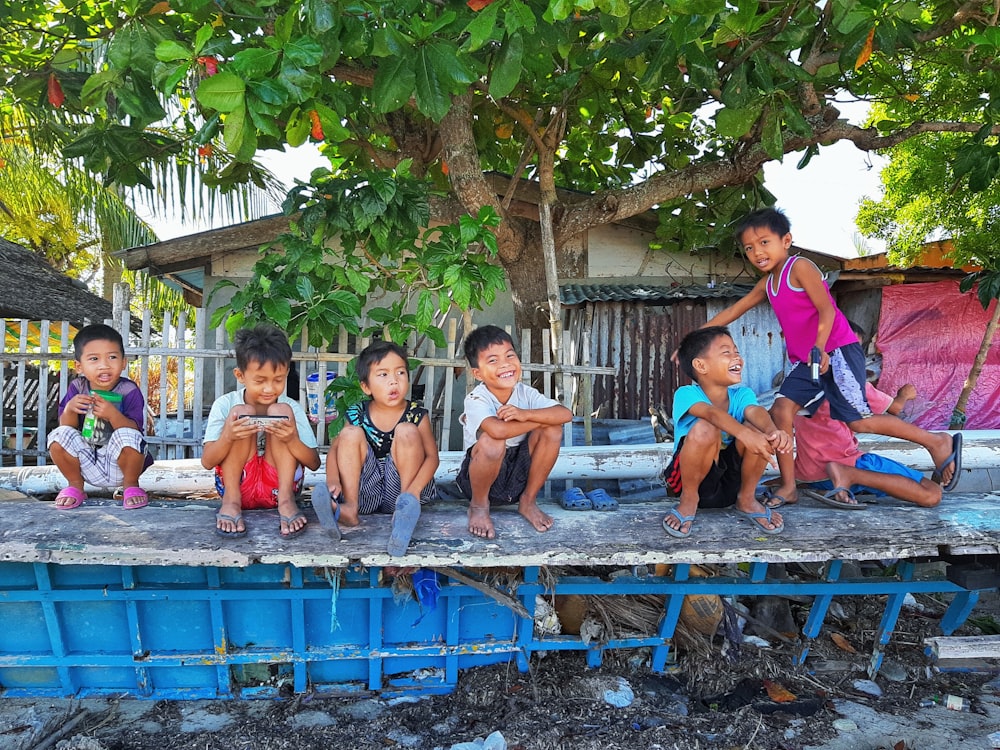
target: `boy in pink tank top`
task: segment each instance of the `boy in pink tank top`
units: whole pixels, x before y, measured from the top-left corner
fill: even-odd
[[[706,322],[705,326],[726,326],[760,303],[770,301],[785,338],[789,360],[793,367],[783,382],[771,412],[774,423],[781,430],[792,433],[794,417],[803,407],[810,416],[823,402],[828,402],[832,417],[847,424],[852,431],[892,436],[922,445],[929,452],[936,469],[932,478],[947,490],[954,489],[961,477],[962,433],[929,432],[887,413],[873,414],[865,395],[866,374],[864,353],[846,318],[834,302],[821,272],[812,262],[799,256],[788,256],[792,243],[789,219],[777,209],[765,208],[751,213],[738,224],[735,235],[748,260],[763,276],[748,294]],[[782,481],[771,497],[772,508],[798,501],[793,454],[777,454]],[[811,359],[818,362],[818,379],[813,378]]]

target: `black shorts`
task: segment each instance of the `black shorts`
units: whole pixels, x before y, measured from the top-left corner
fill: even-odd
[[[724,508],[735,504],[741,484],[741,475],[742,459],[734,440],[727,447],[723,448],[699,487],[699,508]],[[684,442],[682,438],[663,476],[670,497],[679,497],[682,491],[681,470],[681,458]]]
[[[527,438],[515,446],[507,447],[499,473],[490,489],[489,496],[490,503],[496,505],[506,505],[518,502],[526,486],[527,478],[531,463],[531,457],[528,445],[529,439]],[[469,467],[473,447],[466,451],[456,482],[465,496],[471,500],[472,492],[469,477]]]

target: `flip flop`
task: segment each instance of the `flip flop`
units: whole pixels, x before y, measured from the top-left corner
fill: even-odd
[[[696,515],[685,516],[680,513],[675,506],[668,510],[667,515],[672,516],[678,520],[682,527],[685,523],[692,522],[686,533],[679,528],[675,529],[667,523],[666,516],[663,520],[662,525],[665,531],[670,535],[676,538],[685,538],[689,537],[693,528],[693,522]]]
[[[784,530],[784,526],[783,522],[775,528],[767,529],[756,519],[762,519],[771,523],[772,510],[765,506],[765,512],[751,512],[743,511],[738,508],[734,508],[735,512],[739,515],[748,520],[756,527],[756,531],[769,535],[774,535],[779,534]]]
[[[855,495],[849,488],[843,487],[837,487],[825,493],[805,488],[799,490],[805,495],[819,502],[832,507],[848,510],[866,510],[867,506],[858,501]],[[845,491],[849,497],[856,502],[847,502],[837,499],[837,495]]]
[[[597,511],[613,511],[619,509],[619,504],[617,500],[613,498],[602,488],[598,488],[586,493],[586,497],[592,502],[593,509]]]
[[[126,487],[123,492],[122,508],[130,510],[139,509],[147,506],[149,501],[147,493],[139,487]]]
[[[938,483],[942,483],[943,471],[950,463],[954,462],[954,470],[952,478],[947,484],[942,486],[943,491],[949,491],[954,490],[960,480],[960,474],[962,466],[962,451],[963,437],[961,432],[957,432],[952,437],[952,452],[935,470],[932,474],[932,480]]]
[[[280,521],[285,523],[289,528],[298,518],[305,518],[305,514],[300,511],[290,516],[286,516],[279,514]],[[280,533],[280,525],[279,528],[279,536],[283,539],[291,539],[299,536],[307,530],[309,524],[305,524],[298,529],[285,534]]]
[[[561,507],[566,510],[590,510],[594,508],[594,502],[578,487],[570,487],[565,490],[561,498],[560,503]]]
[[[313,486],[312,499],[312,504],[317,516],[322,530],[334,541],[340,541],[342,537],[338,523],[340,515],[340,508],[339,495],[333,499],[326,484],[322,482]]]
[[[215,533],[219,536],[232,539],[242,538],[247,535],[247,530],[245,524],[243,530],[227,531],[220,528],[216,525],[215,529]],[[229,521],[237,526],[243,518],[242,513],[236,516],[220,513],[216,513],[217,522],[220,520]]]
[[[77,508],[87,500],[87,496],[85,492],[76,488],[71,486],[67,486],[58,492],[54,500],[57,502],[62,499],[70,499],[73,501],[69,504],[55,506],[57,510],[69,510]]]
[[[419,498],[410,493],[402,493],[397,499],[394,512],[392,516],[390,537],[387,546],[387,551],[390,556],[396,557],[405,555],[413,532],[421,511]]]
[[[773,493],[770,489],[765,487],[756,495],[756,499],[764,506],[771,509],[776,509],[788,504],[788,500],[779,494]]]

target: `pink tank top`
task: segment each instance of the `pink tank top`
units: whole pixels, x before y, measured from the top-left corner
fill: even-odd
[[[773,288],[776,276],[772,273],[766,283],[767,295],[784,335],[790,363],[808,362],[811,349],[815,343],[818,326],[818,312],[804,289],[791,286],[789,277],[794,263],[799,260],[810,261],[799,256],[791,256],[777,276],[777,287]],[[824,287],[835,312],[835,319],[826,346],[827,353],[847,344],[854,343],[858,340],[845,316],[835,304],[824,279]]]

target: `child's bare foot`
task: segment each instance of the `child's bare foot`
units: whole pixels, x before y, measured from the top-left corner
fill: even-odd
[[[784,505],[791,505],[798,502],[797,489],[796,485],[787,486],[783,484],[776,487],[766,487],[767,494],[761,502],[765,506],[772,509],[778,508]]]
[[[737,511],[746,516],[751,521],[759,526],[763,530],[767,532],[780,531],[783,527],[783,518],[777,511],[767,508],[761,503],[755,499],[745,502],[738,499],[735,505]]]
[[[278,503],[278,507],[280,519],[280,535],[284,537],[296,536],[304,530],[308,522],[306,516],[300,512],[297,504],[294,499],[283,501],[279,499]]]
[[[217,529],[227,534],[232,534],[246,531],[246,527],[242,518],[242,500],[239,494],[228,491],[223,495],[221,506],[217,514]]]
[[[827,473],[835,489],[839,489],[843,490],[833,496],[838,502],[849,505],[858,505],[857,500],[849,490],[852,484],[850,478],[846,477],[846,472],[844,466],[835,462],[831,462],[827,464]]]
[[[950,485],[960,458],[957,454],[952,458],[953,451],[960,450],[960,444],[956,447],[956,440],[951,434],[943,432],[939,433],[932,433],[934,440],[928,447],[935,468],[934,479],[944,486]]]
[[[549,530],[553,524],[553,518],[541,510],[534,499],[528,500],[522,496],[519,502],[518,510],[521,515],[528,520],[537,531],[542,532]]]
[[[676,533],[671,535],[683,538],[689,535],[693,525],[693,521],[698,509],[698,502],[696,498],[695,500],[688,502],[681,500],[675,508],[665,516],[662,522],[666,530],[671,529]]]
[[[482,538],[491,539],[495,537],[495,529],[489,511],[489,506],[474,505],[470,504],[468,511],[469,525],[469,531],[475,536]]]

